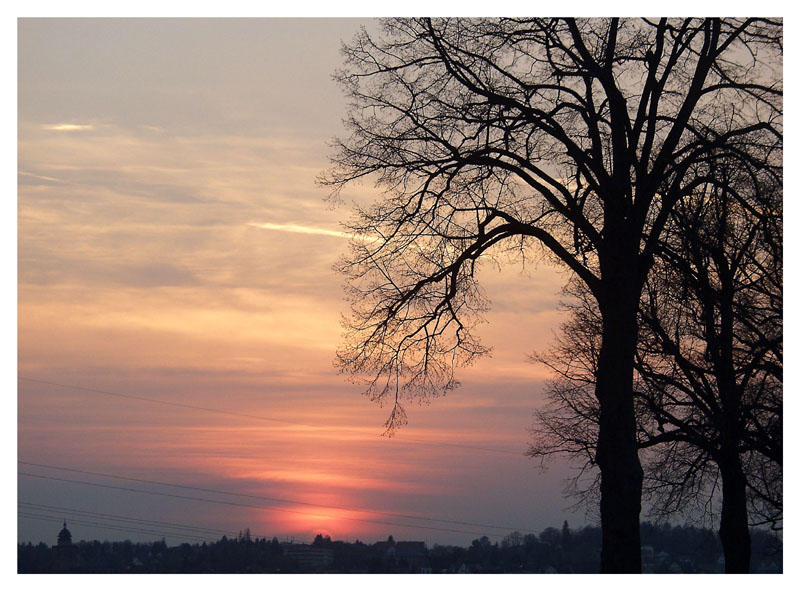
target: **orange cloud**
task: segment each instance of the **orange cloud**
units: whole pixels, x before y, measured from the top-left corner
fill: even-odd
[[[310,234],[328,236],[343,238],[348,238],[353,235],[345,232],[337,231],[314,227],[304,226],[292,224],[258,223],[251,222],[246,225],[269,230],[306,234]]]
[[[42,129],[50,131],[89,131],[94,129],[94,126],[90,124],[80,124],[62,123],[57,124],[41,125]]]

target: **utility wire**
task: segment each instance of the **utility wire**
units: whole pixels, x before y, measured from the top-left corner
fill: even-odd
[[[240,507],[264,509],[315,517],[325,517],[306,512],[286,508],[212,499],[145,490],[98,483],[74,479],[56,477],[24,472],[18,472],[19,475],[59,482],[67,482],[81,484],[115,490],[167,497],[176,499],[189,500]],[[485,532],[470,531],[416,524],[408,524],[371,519],[339,516],[338,519],[408,528],[416,528],[453,533],[463,533],[473,535],[484,535]]]
[[[175,484],[157,481],[127,477],[106,473],[88,471],[20,461],[21,464],[131,481],[235,496],[252,498],[273,502],[299,504],[311,507],[339,509],[348,511],[365,512],[407,519],[495,529],[515,532],[518,528],[456,520],[441,519],[375,510],[333,505],[325,505],[272,497],[267,497],[214,489]],[[328,427],[265,416],[187,404],[116,392],[19,376],[22,380],[95,393],[110,396],[208,412],[317,429],[324,429]],[[464,444],[432,442],[420,440],[408,439],[402,442],[433,446],[460,448],[506,454],[522,457],[520,453],[505,449],[476,446]],[[411,525],[345,517],[344,519],[371,522],[404,527],[418,527],[452,532],[473,534],[478,532],[428,527],[420,525]],[[163,494],[98,484],[89,482],[56,478],[21,472],[21,475],[65,481],[152,494]],[[271,509],[304,514],[303,512],[272,506]],[[197,500],[219,503],[223,501],[193,498]]]
[[[124,526],[118,526],[96,522],[94,522],[71,518],[71,522],[81,525],[85,525],[130,533],[137,533],[162,537],[179,538],[177,537],[189,538],[204,541],[213,541],[213,538],[207,536],[205,537],[193,534],[175,533],[169,533]],[[24,518],[35,519],[58,522],[62,518],[52,515],[43,515],[20,512],[18,515]]]
[[[18,503],[22,508],[22,510],[33,510],[44,511],[58,514],[59,512],[66,515],[74,515],[85,518],[90,517],[123,522],[129,522],[136,525],[151,526],[156,526],[193,531],[199,534],[214,534],[231,535],[231,531],[157,520],[149,520],[140,518],[96,512],[92,511],[64,507],[31,503],[19,501]]]
[[[285,503],[319,508],[344,510],[358,512],[367,512],[392,517],[475,527],[497,529],[507,531],[512,531],[518,528],[465,521],[444,519],[393,512],[340,505],[330,505],[300,501],[283,498],[258,495],[188,485],[178,484],[154,480],[129,477],[109,473],[84,470],[18,460],[18,463],[23,465],[69,472],[93,476],[99,476],[134,482],[164,486],[204,492],[249,498],[271,502]]]
[[[19,380],[90,392],[109,396],[140,401],[219,414],[266,421],[315,429],[329,429],[330,427],[323,425],[316,425],[265,416],[200,406],[110,391],[38,379],[18,375]],[[464,444],[441,442],[433,442],[415,439],[404,439],[399,443],[410,443],[429,446],[458,448],[510,455],[517,457],[523,457],[522,452],[499,448],[487,447]]]

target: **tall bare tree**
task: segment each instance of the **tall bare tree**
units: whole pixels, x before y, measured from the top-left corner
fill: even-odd
[[[601,472],[602,571],[640,572],[639,525],[642,473],[637,453],[632,387],[637,332],[636,311],[658,239],[674,203],[707,179],[710,161],[732,155],[749,158],[741,148],[758,131],[781,136],[781,22],[768,19],[621,20],[614,19],[396,19],[385,21],[379,38],[363,32],[344,49],[346,67],[338,76],[350,98],[349,137],[341,142],[325,181],[336,189],[371,174],[386,193],[378,203],[357,212],[351,228],[359,236],[341,267],[348,278],[352,307],[348,338],[338,357],[344,371],[372,377],[367,393],[375,400],[393,399],[389,428],[404,423],[403,397],[434,395],[455,386],[454,369],[486,351],[470,331],[471,323],[487,308],[474,274],[481,260],[505,251],[548,252],[581,279],[597,301],[602,322],[596,391],[600,409],[597,457]]]
[[[637,374],[635,400],[639,449],[647,449],[646,484],[659,513],[670,514],[706,504],[721,483],[720,537],[725,555],[726,572],[748,572],[750,563],[749,504],[753,523],[777,524],[781,520],[782,424],[782,189],[770,173],[764,183],[762,171],[717,166],[717,183],[681,200],[670,215],[652,271],[644,289],[640,314],[640,336],[635,363]],[[584,470],[593,464],[599,411],[597,401],[588,393],[595,380],[601,325],[597,307],[583,285],[573,284],[572,314],[556,347],[541,359],[559,374],[550,389],[551,406],[540,413],[531,455],[545,457],[557,452],[584,458]]]
[[[755,199],[741,191],[749,179],[730,182],[738,173],[720,167],[716,172],[721,182],[693,199],[684,200],[673,212],[676,232],[663,250],[663,273],[651,275],[642,315],[645,326],[637,368],[649,392],[645,398],[658,424],[672,425],[674,430],[664,432],[663,438],[673,437],[703,451],[718,467],[722,485],[720,536],[726,559],[726,572],[749,572],[750,548],[747,508],[747,480],[742,454],[759,453],[766,461],[782,465],[782,270],[781,187],[772,185],[765,199]]]

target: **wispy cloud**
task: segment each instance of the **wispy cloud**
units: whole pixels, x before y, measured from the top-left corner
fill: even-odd
[[[312,234],[346,238],[351,238],[352,234],[345,232],[330,230],[322,228],[308,226],[304,226],[292,224],[258,223],[253,222],[246,225],[271,230],[307,234]]]
[[[79,124],[61,123],[55,124],[43,125],[42,128],[49,131],[89,131],[94,129],[94,126],[90,124]]]
[[[43,175],[36,174],[24,171],[19,171],[20,176],[28,177],[52,182],[63,182],[62,180],[57,178]]]

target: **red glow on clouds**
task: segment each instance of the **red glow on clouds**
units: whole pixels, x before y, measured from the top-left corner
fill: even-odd
[[[347,212],[323,206],[325,194],[314,182],[327,160],[326,140],[336,134],[342,107],[329,73],[338,65],[340,41],[358,30],[355,22],[264,22],[250,39],[256,55],[281,55],[262,64],[280,92],[261,95],[254,90],[252,68],[213,68],[222,61],[203,59],[188,22],[181,25],[140,65],[160,81],[187,74],[179,86],[221,105],[234,119],[211,121],[186,109],[185,93],[154,92],[136,76],[118,79],[121,100],[90,101],[82,129],[47,129],[66,101],[107,96],[108,79],[91,73],[118,72],[120,55],[140,56],[140,36],[102,33],[104,26],[135,33],[136,24],[24,19],[21,52],[35,68],[20,66],[27,83],[21,87],[19,221],[19,375],[68,386],[19,381],[18,456],[23,460],[284,499],[273,508],[229,506],[157,498],[48,481],[21,481],[20,498],[51,504],[95,509],[104,501],[110,514],[123,507],[143,519],[163,509],[162,519],[238,530],[250,526],[254,534],[375,538],[420,533],[368,508],[466,519],[482,512],[484,520],[508,521],[511,512],[524,522],[542,480],[532,462],[522,457],[544,370],[527,362],[527,353],[545,348],[558,318],[554,310],[563,278],[544,265],[522,277],[518,269],[486,270],[480,281],[496,306],[478,331],[493,348],[493,359],[460,372],[463,388],[425,406],[408,405],[409,425],[391,439],[380,437],[387,410],[371,404],[332,367],[346,305],[333,264],[348,246],[338,229]],[[551,506],[560,506],[560,475],[551,478],[553,491],[537,496],[537,510],[547,514],[541,525],[557,525]],[[209,41],[209,52],[218,43],[240,58],[239,24]],[[130,111],[131,96],[137,100],[164,129],[143,125]],[[174,406],[74,389],[71,385],[165,401]],[[370,200],[376,192],[366,185],[342,198]],[[48,540],[46,530],[21,529],[21,539]],[[505,454],[485,453],[468,446],[519,450]],[[99,34],[77,35],[73,27],[91,27]],[[286,35],[289,26],[312,34]],[[306,502],[348,509],[311,507]]]

